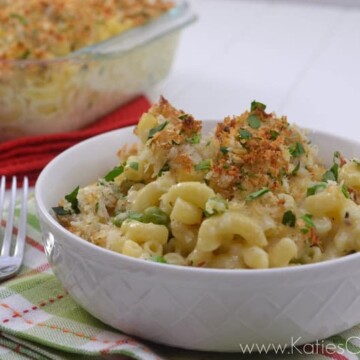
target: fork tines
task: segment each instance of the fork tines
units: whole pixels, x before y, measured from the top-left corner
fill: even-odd
[[[6,184],[6,177],[2,175],[0,182],[0,220],[1,224],[6,224],[4,233],[1,242],[1,235],[0,238],[0,244],[1,248],[0,255],[0,263],[2,256],[9,257],[9,256],[18,258],[22,260],[26,235],[27,213],[28,178],[24,176],[22,189],[19,195],[17,192],[17,178],[13,176],[10,191],[8,198],[7,215],[5,220],[3,216],[5,208],[6,192],[5,194]],[[12,236],[15,231],[14,225],[15,211],[15,205],[17,199],[21,200],[21,205],[20,216],[17,225],[17,233],[15,247],[13,254],[11,254],[11,248]]]

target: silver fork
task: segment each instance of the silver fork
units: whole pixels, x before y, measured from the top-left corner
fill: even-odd
[[[23,185],[21,197],[21,208],[19,220],[17,226],[17,234],[15,242],[15,247],[13,253],[11,250],[11,246],[13,237],[13,233],[15,233],[14,223],[15,213],[15,204],[18,197],[17,192],[17,178],[13,176],[9,198],[8,215],[7,215],[5,231],[1,242],[1,232],[0,235],[0,244],[1,248],[0,253],[0,281],[7,279],[16,274],[20,268],[23,260],[25,240],[26,236],[27,214],[27,203],[28,183],[28,179],[25,177],[23,181]],[[6,177],[2,175],[0,183],[0,224],[3,220],[3,215],[5,204],[5,199]]]

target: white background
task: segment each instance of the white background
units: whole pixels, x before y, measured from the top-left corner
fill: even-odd
[[[148,93],[151,100],[155,102],[161,93],[177,106],[201,119],[222,119],[227,115],[240,114],[247,108],[252,100],[256,99],[267,104],[269,110],[288,117],[289,121],[313,128],[318,128],[357,139],[360,131],[360,36],[360,0],[189,0],[198,17],[198,22],[184,30],[173,68],[168,78]]]

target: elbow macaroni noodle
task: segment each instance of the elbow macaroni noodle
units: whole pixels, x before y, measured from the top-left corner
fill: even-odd
[[[135,132],[142,143],[136,148],[123,148],[119,153],[120,161],[118,166],[102,179],[70,194],[55,208],[59,221],[71,231],[91,242],[128,256],[176,265],[234,269],[238,268],[259,269],[292,266],[322,261],[360,251],[360,164],[355,160],[347,160],[336,151],[332,165],[325,167],[318,158],[315,149],[300,130],[288,124],[286,119],[265,113],[264,104],[253,102],[251,111],[235,118],[225,118],[208,137],[201,136],[201,123],[189,115],[174,108],[163,98],[141,117]],[[74,208],[74,194],[77,200],[78,212]]]

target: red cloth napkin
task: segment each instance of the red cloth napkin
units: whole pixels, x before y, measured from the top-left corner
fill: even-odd
[[[34,185],[40,172],[50,160],[69,147],[87,138],[112,130],[127,126],[133,125],[137,123],[142,113],[148,110],[150,103],[145,97],[141,96],[126,104],[87,127],[73,132],[42,135],[37,136],[25,137],[5,142],[0,144],[0,175],[11,176],[15,175],[19,178],[20,184],[23,176],[28,176],[30,185]]]

